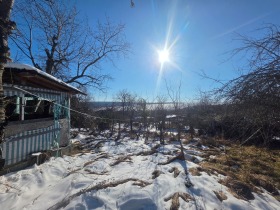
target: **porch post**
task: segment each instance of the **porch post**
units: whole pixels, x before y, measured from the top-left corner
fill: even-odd
[[[23,96],[21,97],[20,98],[20,121],[24,121],[24,117],[25,107],[25,97]]]

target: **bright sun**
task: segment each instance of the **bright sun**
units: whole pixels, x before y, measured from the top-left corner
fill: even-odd
[[[169,61],[169,51],[167,49],[163,49],[165,50],[158,51],[159,61],[161,64],[162,64]]]

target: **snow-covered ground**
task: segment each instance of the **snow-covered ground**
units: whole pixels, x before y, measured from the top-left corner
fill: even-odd
[[[265,191],[261,194],[252,193],[256,199],[248,201],[237,199],[229,192],[227,188],[218,182],[224,176],[220,175],[215,176],[202,172],[202,176],[193,176],[187,171],[191,168],[199,166],[192,160],[200,161],[199,152],[189,145],[185,145],[185,153],[186,161],[176,160],[168,164],[160,164],[175,156],[179,149],[179,144],[174,144],[157,147],[157,142],[146,144],[144,139],[136,140],[125,138],[117,142],[100,138],[96,140],[90,139],[85,135],[78,135],[75,140],[88,145],[90,152],[69,156],[54,158],[39,166],[35,165],[27,169],[5,175],[0,177],[0,209],[29,209],[104,209],[141,210],[170,209],[172,202],[179,198],[179,209],[249,209],[280,209],[280,203]],[[216,197],[214,191],[224,193],[228,198],[222,202]],[[153,150],[157,152],[149,152]]]

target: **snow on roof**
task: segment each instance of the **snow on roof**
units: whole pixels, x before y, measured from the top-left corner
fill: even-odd
[[[71,89],[76,91],[77,92],[84,94],[84,93],[75,87],[72,86],[53,76],[47,73],[32,66],[27,64],[17,63],[9,62],[5,64],[4,65],[5,68],[10,68],[26,70],[34,71],[40,75],[49,79],[50,80],[57,82],[55,83],[60,83],[61,85],[66,86]]]

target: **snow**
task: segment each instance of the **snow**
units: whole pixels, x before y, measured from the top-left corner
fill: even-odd
[[[42,154],[41,152],[36,152],[38,153],[32,153],[32,156],[38,156]]]
[[[174,115],[167,115],[166,118],[168,119],[172,118],[176,118],[178,116]]]
[[[79,134],[71,142],[79,142],[83,144],[89,144],[92,148],[100,142],[99,152],[94,149],[90,152],[78,154],[73,156],[65,156],[57,158],[53,158],[39,166],[35,165],[27,169],[1,176],[0,179],[0,197],[1,209],[58,209],[66,209],[70,210],[79,209],[114,209],[126,210],[131,209],[138,210],[143,209],[147,210],[166,209],[170,209],[171,204],[171,200],[165,202],[165,199],[177,192],[187,193],[191,196],[193,200],[186,202],[180,198],[180,209],[275,209],[279,209],[279,202],[265,191],[261,194],[254,193],[255,199],[250,201],[246,201],[235,198],[228,190],[226,186],[221,185],[218,181],[225,176],[219,175],[215,176],[202,172],[201,176],[193,176],[189,173],[186,173],[190,168],[197,167],[197,163],[193,162],[190,157],[195,157],[198,162],[202,160],[199,156],[200,152],[189,145],[184,146],[186,161],[181,161],[177,160],[165,165],[159,164],[167,161],[168,157],[173,157],[178,150],[178,144],[171,144],[158,147],[157,152],[149,155],[139,155],[140,152],[149,151],[159,142],[151,142],[147,145],[142,137],[138,141],[125,138],[116,142],[108,139],[97,140],[90,136],[83,134]],[[228,198],[222,202],[218,200],[213,191],[223,191]],[[131,179],[129,181],[102,189],[95,186],[104,186],[109,183],[115,183],[127,179]],[[176,177],[169,170],[175,167],[179,168],[180,174]],[[136,179],[149,183],[145,186],[138,186]],[[162,171],[160,175],[154,179],[152,174],[156,170]],[[114,164],[118,158],[130,157],[118,164]],[[185,186],[186,181],[190,181],[194,185],[189,188]],[[91,137],[93,142],[88,142]]]

